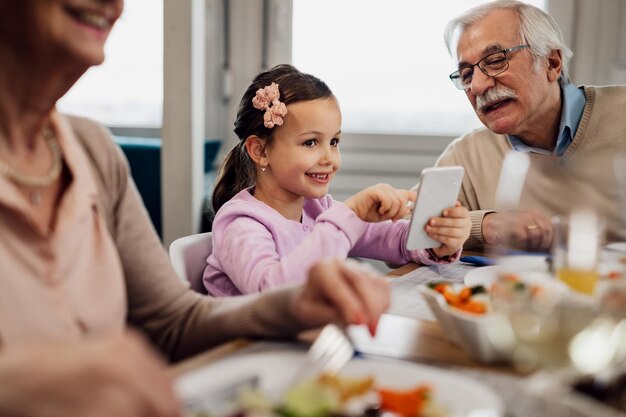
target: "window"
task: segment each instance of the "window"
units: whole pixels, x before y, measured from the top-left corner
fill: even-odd
[[[447,76],[455,69],[455,63],[449,55],[443,41],[443,32],[448,21],[471,7],[486,2],[482,0],[448,0],[440,2],[424,2],[412,0],[315,0],[294,0],[293,13],[292,63],[301,70],[312,73],[328,83],[341,104],[344,120],[344,131],[404,134],[428,134],[455,135],[481,125],[470,106],[464,93],[456,89]],[[545,8],[545,0],[528,1],[539,7]]]
[[[68,93],[59,101],[59,108],[64,112],[91,117],[109,126],[127,126],[160,127],[162,122],[163,80],[163,0],[126,0],[124,11],[113,30],[106,45],[106,60],[101,66],[90,68]]]

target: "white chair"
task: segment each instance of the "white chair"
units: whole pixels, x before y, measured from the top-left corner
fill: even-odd
[[[212,251],[212,239],[211,232],[207,232],[181,237],[172,242],[169,248],[169,254],[171,262],[180,279],[190,283],[190,287],[198,293],[208,294],[203,284],[202,279],[203,273],[206,266],[206,260]]]

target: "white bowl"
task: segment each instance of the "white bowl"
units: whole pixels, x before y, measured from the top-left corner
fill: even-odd
[[[449,340],[463,348],[466,352],[476,360],[484,363],[503,362],[510,359],[511,352],[501,350],[492,344],[490,333],[506,324],[506,318],[499,314],[491,313],[483,315],[478,315],[464,312],[450,306],[441,294],[425,285],[419,287],[420,291]]]
[[[604,248],[605,250],[620,253],[623,255],[626,255],[626,242],[614,242],[607,244]]]
[[[422,285],[418,288],[449,340],[463,348],[472,358],[483,363],[506,362],[511,360],[515,342],[515,336],[512,332],[508,319],[505,315],[488,309],[487,314],[481,315],[466,312],[448,305],[443,295],[426,285]],[[593,298],[582,294],[576,295],[562,282],[556,279],[547,273],[535,272],[525,272],[517,274],[522,282],[540,286],[549,292],[545,301],[550,300],[552,304],[560,303],[564,306],[586,308],[593,304]],[[475,282],[470,285],[466,282],[466,286],[484,285],[488,291],[495,278],[490,277],[482,282]]]

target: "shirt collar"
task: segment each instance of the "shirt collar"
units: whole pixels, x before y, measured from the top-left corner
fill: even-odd
[[[524,152],[531,152],[545,155],[562,156],[572,142],[578,128],[586,102],[586,98],[583,89],[569,83],[561,89],[563,101],[560,124],[555,149],[551,151],[535,147],[529,146],[516,136],[510,135],[506,136],[514,150]]]
[[[53,128],[56,129],[57,139],[63,152],[66,165],[72,176],[72,183],[69,187],[74,187],[79,190],[83,195],[87,195],[92,202],[96,202],[97,192],[97,187],[92,172],[91,165],[87,157],[66,117],[58,113],[55,108],[50,116],[53,123]]]

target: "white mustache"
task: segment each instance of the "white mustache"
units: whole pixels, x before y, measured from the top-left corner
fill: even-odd
[[[484,108],[496,102],[502,101],[506,99],[517,99],[518,97],[516,93],[511,89],[505,86],[499,86],[488,90],[482,95],[476,96],[476,107],[479,111],[483,111]]]

